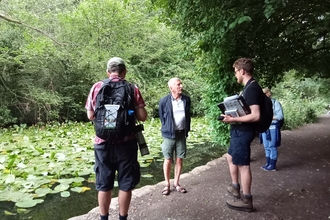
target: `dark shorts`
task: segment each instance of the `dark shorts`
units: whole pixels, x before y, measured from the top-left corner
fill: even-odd
[[[140,168],[139,164],[137,160],[137,156],[138,148],[136,140],[134,140],[116,144],[101,143],[103,144],[95,144],[94,146],[95,164],[94,168],[96,175],[96,190],[101,191],[107,191],[112,190],[114,186],[115,176],[117,170],[117,178],[119,189],[123,191],[128,191],[134,189],[140,180]]]
[[[242,131],[234,129],[233,128],[230,132],[231,139],[230,140],[230,146],[228,150],[228,154],[232,157],[232,161],[234,165],[250,165],[251,147],[250,149],[251,143],[254,139],[255,135],[255,131]]]

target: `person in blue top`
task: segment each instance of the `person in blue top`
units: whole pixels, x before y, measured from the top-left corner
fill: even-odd
[[[170,191],[170,182],[171,164],[174,163],[173,159],[175,158],[174,177],[173,187],[175,191],[185,193],[188,191],[179,184],[180,175],[182,170],[182,166],[183,160],[186,156],[186,139],[190,130],[191,118],[190,107],[191,109],[191,102],[189,97],[182,94],[183,90],[183,84],[179,78],[171,78],[168,83],[170,93],[161,99],[159,103],[159,115],[161,123],[161,131],[163,139],[162,148],[162,152],[164,156],[164,161],[163,168],[166,185],[162,191],[162,195],[169,195]]]
[[[270,127],[269,128],[266,132],[261,133],[261,137],[260,139],[261,143],[263,143],[265,150],[266,160],[266,164],[262,167],[260,167],[266,171],[276,171],[276,165],[278,157],[278,152],[277,147],[280,146],[281,142],[281,131],[280,120],[282,120],[284,116],[282,107],[279,101],[271,97],[271,93],[270,89],[264,87],[263,92],[270,98],[271,98],[273,105],[273,120]]]

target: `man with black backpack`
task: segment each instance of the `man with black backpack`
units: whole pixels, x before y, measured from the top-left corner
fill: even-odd
[[[147,117],[147,113],[145,109],[145,103],[138,88],[125,80],[127,70],[124,61],[118,57],[113,57],[108,61],[107,68],[108,79],[95,83],[91,89],[86,102],[87,115],[89,120],[93,121],[96,133],[94,144],[96,183],[96,188],[98,191],[98,200],[100,211],[100,220],[108,220],[109,210],[116,172],[117,172],[117,177],[119,189],[118,195],[119,213],[119,219],[123,220],[127,219],[129,207],[132,195],[132,191],[140,180],[140,167],[137,158],[138,147],[134,129],[136,120],[145,121]]]
[[[253,77],[253,61],[248,58],[240,58],[234,62],[233,67],[235,71],[235,76],[238,83],[244,85],[242,95],[249,106],[252,113],[239,117],[232,117],[227,115],[223,115],[223,122],[229,123],[231,124],[230,135],[230,144],[227,155],[227,160],[229,167],[232,182],[227,189],[228,193],[236,198],[233,200],[227,201],[227,206],[232,209],[249,212],[253,212],[253,202],[251,192],[252,176],[250,167],[251,143],[254,139],[256,134],[256,127],[260,117],[260,107],[263,93],[261,88]],[[239,178],[241,182],[243,194],[240,194],[241,185],[240,187]]]

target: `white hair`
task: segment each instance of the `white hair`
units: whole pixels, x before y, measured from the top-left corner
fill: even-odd
[[[174,82],[178,81],[182,81],[178,78],[176,77],[172,78],[168,81],[168,87],[171,88],[171,86],[172,86]]]

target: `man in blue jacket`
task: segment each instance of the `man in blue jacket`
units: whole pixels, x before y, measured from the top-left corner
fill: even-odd
[[[162,150],[164,157],[164,162],[163,166],[164,176],[166,184],[162,192],[163,195],[169,195],[170,191],[170,181],[171,167],[172,161],[174,157],[174,151],[176,158],[175,162],[174,175],[174,180],[173,184],[174,190],[182,193],[186,193],[188,191],[186,189],[180,186],[179,182],[180,176],[182,169],[182,162],[186,155],[186,139],[190,130],[191,116],[190,112],[191,104],[190,98],[187,96],[182,94],[183,88],[182,81],[178,78],[171,78],[168,83],[168,85],[171,93],[161,99],[159,105],[159,115],[161,122],[161,132],[163,137]]]

